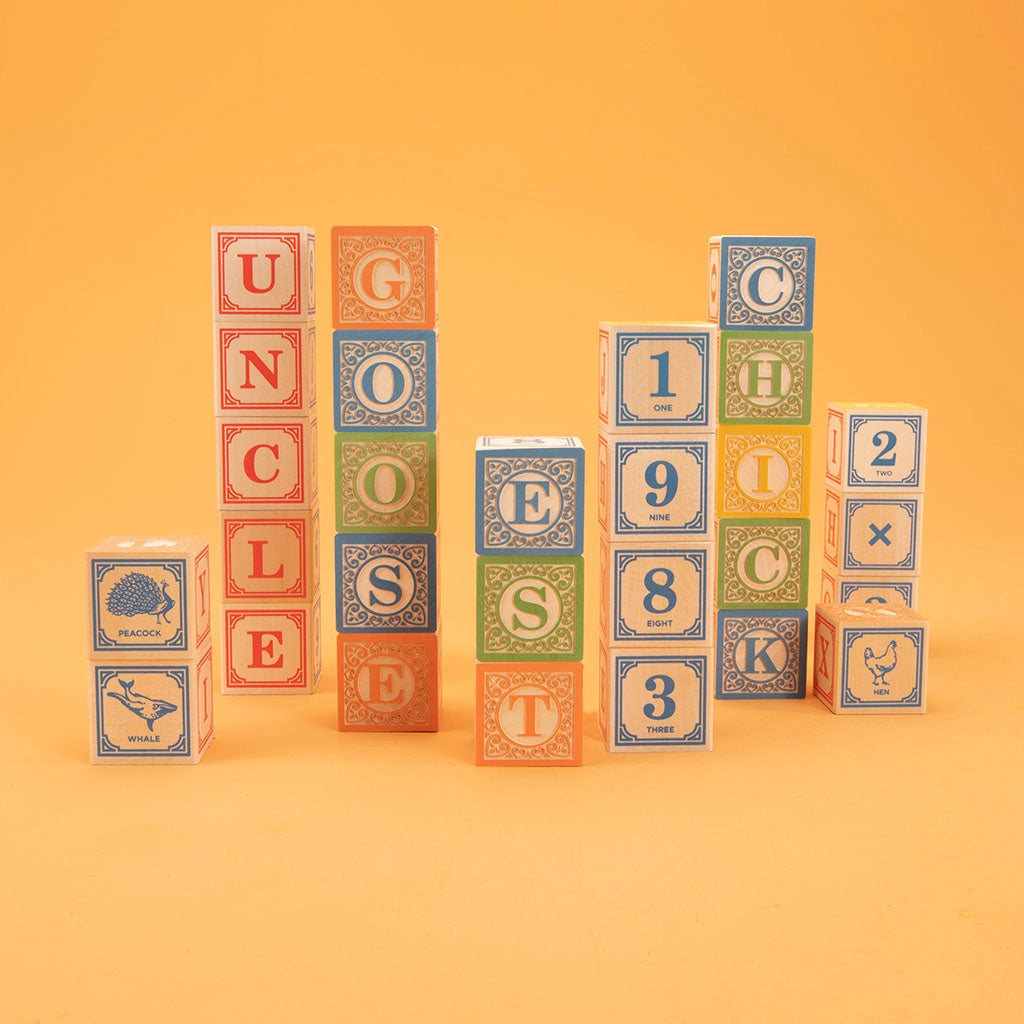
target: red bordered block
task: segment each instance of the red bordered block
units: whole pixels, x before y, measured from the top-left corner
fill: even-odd
[[[315,369],[316,328],[311,322],[291,325],[230,324],[218,323],[214,327],[215,377],[215,412],[216,416],[292,417],[309,415],[316,406]]]
[[[317,498],[317,424],[315,419],[273,420],[258,422],[250,420],[218,419],[218,506],[221,510],[273,508],[312,509]]]
[[[438,634],[338,634],[338,726],[340,731],[432,732],[438,730],[439,710],[439,674]]]
[[[320,600],[318,595],[313,602],[293,603],[224,603],[224,669],[220,691],[225,694],[243,693],[262,694],[315,693],[321,674],[321,625]]]
[[[319,510],[315,507],[309,510],[220,513],[219,517],[223,555],[224,599],[229,600],[286,600],[311,601],[319,591]]]

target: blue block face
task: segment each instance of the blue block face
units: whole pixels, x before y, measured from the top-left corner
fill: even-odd
[[[838,707],[845,710],[923,708],[925,699],[925,679],[927,648],[926,630],[924,626],[900,627],[885,626],[858,628],[844,624],[841,637]]]
[[[720,610],[718,617],[716,695],[717,699],[802,699],[805,695],[808,634],[808,612],[803,609],[793,610]]]
[[[752,236],[722,236],[719,249],[712,240],[711,253],[709,306],[716,310],[720,330],[755,329],[761,331],[811,331],[813,324],[815,241],[812,237]]]
[[[583,549],[584,450],[576,438],[529,438],[491,437],[479,439],[476,452],[476,553],[482,555],[540,554],[545,555],[580,555]],[[572,442],[569,446],[559,446],[564,441]]]
[[[95,755],[97,760],[166,757],[171,761],[192,756],[193,748],[190,696],[192,685],[190,673],[196,671],[196,663],[177,665],[132,664],[120,665],[92,664],[95,725]]]
[[[436,630],[436,590],[437,586],[436,539],[434,535],[410,536],[390,534],[346,535],[335,537],[336,621],[337,632],[381,632],[432,632]]]
[[[333,373],[334,416],[335,430],[339,432],[378,431],[433,432],[436,428],[436,331],[335,331],[333,337],[334,350]]]
[[[917,577],[912,577],[902,580],[881,579],[868,581],[839,579],[837,601],[841,603],[867,603],[882,604],[896,602],[905,604],[909,607],[916,607],[916,597]]]
[[[915,490],[923,487],[923,475],[924,415],[920,413],[892,414],[871,413],[867,414],[850,413],[849,417],[846,444],[845,478],[841,479],[841,486],[846,489],[894,490]],[[832,424],[830,418],[828,444],[832,443]]]

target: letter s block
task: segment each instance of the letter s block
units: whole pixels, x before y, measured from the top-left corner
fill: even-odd
[[[310,509],[315,505],[317,496],[317,425],[315,419],[243,421],[221,419],[217,421],[219,446],[218,471],[219,507],[222,511],[267,508]]]
[[[221,687],[222,694],[242,693],[263,694],[314,693],[318,685],[321,672],[321,628],[320,601],[318,597],[314,602],[251,603],[231,602],[224,604],[224,668]]]
[[[835,490],[881,490],[924,491],[927,420],[927,409],[904,403],[878,404],[831,403],[827,412],[826,451],[826,480]]]

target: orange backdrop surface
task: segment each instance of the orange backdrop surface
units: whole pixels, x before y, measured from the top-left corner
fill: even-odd
[[[1022,6],[1011,2],[708,4],[654,2],[283,4],[266,2],[33,4],[9,0],[0,12],[0,143],[4,502],[0,727],[0,1021],[43,1021],[685,1021],[1018,1021],[1021,1007],[1022,800],[1020,342],[1022,258]],[[828,400],[919,402],[931,410],[921,607],[933,624],[927,716],[834,718],[816,701],[719,704],[712,754],[605,755],[596,727],[596,589],[588,588],[585,767],[575,770],[484,770],[472,766],[473,440],[478,433],[578,433],[595,464],[598,319],[703,319],[707,236],[720,232],[816,235],[813,552],[821,551],[823,413]],[[332,568],[325,558],[326,677],[313,698],[217,697],[215,743],[199,768],[95,768],[88,764],[82,551],[107,533],[216,533],[209,241],[210,224],[310,224],[324,241],[332,224],[436,223],[440,232],[444,718],[438,735],[341,735],[335,731]],[[324,536],[333,520],[331,446],[320,444]],[[320,310],[320,396],[329,396],[328,312]],[[597,528],[591,471],[587,560],[595,583]],[[318,290],[326,296],[329,270],[322,245]],[[329,440],[332,419],[321,401],[321,441]]]

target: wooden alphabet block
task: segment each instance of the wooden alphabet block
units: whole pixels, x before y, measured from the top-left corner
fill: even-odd
[[[578,663],[552,664],[482,663],[477,665],[476,721],[476,763],[480,766],[579,766],[582,762],[582,665]]]
[[[214,226],[212,230],[214,321],[273,322],[298,322],[314,318],[316,311],[315,278],[315,232],[307,227]]]
[[[809,476],[811,432],[809,427],[773,427],[765,429],[722,426],[718,433],[718,485],[717,508],[719,517],[758,516],[805,518],[809,512],[810,480]]]
[[[599,426],[604,432],[660,433],[683,427],[705,432],[715,429],[716,409],[718,336],[715,326],[705,323],[600,323],[599,328]]]
[[[923,493],[917,492],[871,496],[854,492],[836,492],[827,485],[825,495],[825,561],[844,573],[882,572],[902,575],[920,575]]]
[[[434,633],[418,634],[338,634],[338,726],[340,731],[437,732],[439,719],[439,672],[438,635]]]
[[[336,626],[339,633],[429,633],[437,630],[437,564],[435,535],[356,534],[335,537]]]
[[[760,609],[756,610],[721,610],[718,614],[716,677],[715,696],[720,699],[803,699],[806,692],[806,667],[808,644],[808,615],[805,609],[784,610]]]
[[[212,649],[208,641],[196,658],[155,662],[92,661],[89,665],[90,711],[90,761],[94,764],[196,764],[201,760],[213,737],[212,676]]]
[[[765,333],[757,331],[722,331],[720,338],[719,422],[726,425],[809,424],[811,412],[813,335],[806,332]]]
[[[318,685],[321,672],[321,625],[320,600],[318,594],[312,602],[226,602],[223,607],[224,621],[224,668],[221,687],[222,694],[242,693],[259,694],[314,693]]]
[[[476,448],[476,554],[481,555],[578,555],[582,553],[584,516],[584,452],[582,444],[577,437],[529,437],[487,436],[478,438]]]
[[[919,589],[919,576],[891,576],[884,573],[842,573],[826,564],[822,569],[821,588],[821,604],[854,603],[900,603],[912,608],[917,608]]]
[[[308,416],[316,406],[315,357],[316,347],[315,324],[309,323],[279,324],[218,323],[214,325],[215,377],[215,415],[222,416],[269,418]]]
[[[816,605],[814,660],[814,693],[833,713],[897,713],[920,714],[925,712],[928,653],[928,622],[918,613],[903,605],[887,603],[883,604]]]
[[[583,561],[582,557],[487,556],[477,558],[477,658],[481,661],[539,661],[544,662],[581,661],[583,657]]]
[[[719,607],[731,609],[800,608],[807,605],[810,523],[807,519],[750,518],[719,521],[717,590]]]
[[[339,432],[381,431],[394,432],[404,431],[427,432],[437,430],[436,338],[436,331],[416,331],[334,331],[333,385],[335,430]]]
[[[671,537],[683,540],[713,539],[715,529],[714,486],[716,435],[685,432],[661,437],[639,434],[598,434],[598,519],[603,535],[614,540],[663,540]]]
[[[343,330],[361,329],[435,329],[437,324],[437,230],[431,226],[378,226],[374,227],[332,227],[332,271],[334,328]]]
[[[112,536],[101,541],[86,551],[87,592],[89,597],[88,657],[113,662],[144,662],[173,659],[185,661],[197,659],[210,638],[210,573],[208,540],[200,537],[138,538]]]
[[[219,513],[223,555],[224,599],[229,600],[286,600],[311,601],[319,590],[319,510],[315,507],[309,510]]]
[[[219,445],[218,472],[219,509],[223,510],[272,508],[311,509],[317,500],[317,425],[314,419],[252,421],[217,419]]]
[[[715,236],[709,241],[708,317],[723,330],[794,331],[810,331],[813,326],[815,239],[810,237],[742,236]]]
[[[904,403],[879,404],[829,403],[827,415],[826,448],[826,484],[836,491],[924,491],[927,420],[927,409]]]
[[[711,648],[666,649],[655,652],[647,648],[607,647],[602,643],[599,650],[600,681],[599,722],[608,752],[672,750],[712,750],[712,702],[710,696]]]
[[[431,533],[436,531],[437,486],[436,437],[434,433],[335,433],[336,529],[340,533]]]

